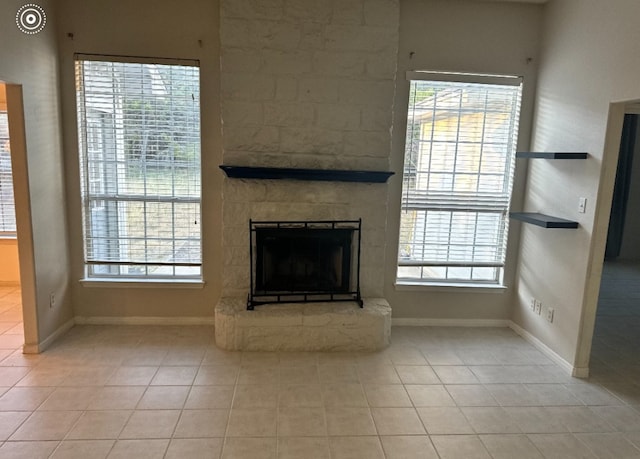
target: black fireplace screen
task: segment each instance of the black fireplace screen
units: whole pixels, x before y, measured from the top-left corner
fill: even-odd
[[[361,220],[353,221],[266,222],[250,221],[251,288],[248,300],[248,309],[252,309],[257,305],[269,303],[331,301],[357,301],[362,308],[359,282],[360,262]]]

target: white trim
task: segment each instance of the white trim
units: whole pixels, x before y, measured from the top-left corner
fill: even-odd
[[[392,318],[392,326],[423,326],[446,327],[510,327],[510,321],[501,319],[458,319],[416,318]]]
[[[395,291],[421,291],[455,293],[480,293],[501,294],[507,291],[508,287],[497,284],[460,283],[428,282],[415,282],[403,280],[397,280],[394,285]]]
[[[74,53],[74,61],[91,61],[108,62],[131,63],[153,64],[166,65],[179,65],[196,67],[200,67],[200,61],[196,59],[166,58],[160,57],[123,56],[121,55],[109,55]]]
[[[129,317],[123,316],[93,316],[89,317],[79,316],[75,316],[75,323],[79,325],[168,325],[214,325],[215,321],[215,316],[210,316],[200,317],[196,316],[192,317],[188,316],[177,317],[139,316],[133,316]]]
[[[406,79],[410,81],[414,80],[429,81],[441,81],[467,83],[488,84],[511,86],[520,86],[523,81],[523,77],[519,76],[509,75],[483,74],[478,74],[455,72],[423,71],[415,70],[406,72]]]
[[[23,344],[23,354],[38,354],[46,350],[49,346],[61,336],[70,330],[76,323],[74,317],[66,322],[51,334],[44,340],[37,344]]]
[[[529,332],[512,321],[510,321],[509,327],[516,333],[531,344],[574,377],[588,377],[588,368],[576,368],[570,363],[545,344]]]
[[[79,281],[83,287],[94,288],[151,288],[156,289],[160,288],[177,289],[200,289],[204,288],[205,282],[201,280],[190,280],[170,279],[164,280],[142,278],[138,279],[116,278],[84,278]]]

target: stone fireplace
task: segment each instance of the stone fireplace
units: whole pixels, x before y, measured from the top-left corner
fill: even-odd
[[[350,0],[346,2],[321,2],[313,0],[223,0],[221,11],[221,99],[223,127],[224,165],[254,168],[284,168],[320,171],[388,171],[397,55],[399,6],[397,0]],[[216,309],[216,341],[220,346],[231,349],[375,349],[387,345],[390,310],[383,297],[388,185],[384,182],[368,183],[326,179],[313,180],[296,178],[223,178],[223,297]],[[365,308],[360,308],[357,302],[282,304],[255,307],[254,311],[245,310],[251,286],[250,221],[356,221],[361,219],[360,289]]]

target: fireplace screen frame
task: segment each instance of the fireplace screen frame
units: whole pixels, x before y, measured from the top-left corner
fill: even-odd
[[[340,302],[355,301],[362,309],[363,303],[360,292],[360,273],[361,233],[362,219],[356,220],[302,221],[257,221],[249,220],[250,248],[250,290],[247,303],[247,309],[252,310],[259,305],[277,303]],[[259,288],[261,283],[257,280],[258,266],[258,260],[261,256],[257,251],[258,232],[278,229],[299,230],[303,231],[314,230],[346,230],[350,232],[350,242],[349,275],[341,287],[325,290],[298,290],[294,291],[280,290],[266,290]]]

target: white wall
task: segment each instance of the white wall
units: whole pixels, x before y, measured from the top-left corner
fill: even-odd
[[[533,149],[544,151],[586,151],[591,156],[585,161],[564,161],[532,160],[530,164],[525,208],[575,220],[581,224],[578,230],[547,230],[527,225],[522,228],[517,297],[513,317],[515,321],[576,367],[583,368],[587,366],[599,287],[606,235],[624,104],[609,105],[613,102],[640,99],[640,61],[636,58],[640,52],[640,30],[637,19],[640,15],[640,3],[635,0],[555,0],[546,5],[543,45],[540,64]],[[539,298],[545,306],[553,306],[556,312],[553,325],[530,312],[528,306],[531,295]],[[578,198],[587,197],[588,204],[586,214],[578,214]]]
[[[179,2],[144,0],[129,1],[125,0],[61,0],[56,3],[56,10],[59,21],[58,36],[60,51],[62,105],[64,118],[65,168],[68,183],[67,198],[69,213],[70,250],[72,262],[71,285],[76,316],[125,316],[212,317],[214,307],[220,295],[222,250],[221,245],[221,175],[218,169],[221,159],[219,100],[219,6],[217,0],[186,0]],[[134,288],[119,286],[83,287],[79,281],[84,276],[74,74],[74,53],[191,59],[200,60],[201,92],[201,121],[203,269],[204,289],[166,288]]]
[[[20,243],[20,262],[25,320],[25,344],[33,350],[69,320],[73,316],[68,288],[68,252],[60,128],[57,53],[53,1],[38,1],[50,17],[44,31],[34,35],[27,35],[18,30],[15,23],[16,11],[26,2],[15,0],[5,0],[0,5],[0,32],[0,81],[22,86],[24,106],[20,100],[19,87],[7,87],[7,93],[12,151],[13,174],[19,178],[15,188],[16,194],[18,233],[24,244]],[[56,308],[49,308],[49,295],[52,291],[58,296]],[[24,127],[21,121],[23,114],[24,107]]]
[[[524,89],[519,138],[519,148],[527,150],[529,141],[542,11],[541,5],[494,3],[459,0],[403,0],[401,4],[400,27],[400,39],[396,88],[391,166],[397,175],[391,178],[385,280],[385,295],[392,306],[394,318],[469,319],[507,320],[510,316],[514,286],[518,229],[514,224],[510,233],[505,281],[508,290],[496,292],[485,289],[481,295],[478,290],[452,289],[437,290],[421,287],[409,290],[394,286],[397,255],[406,116],[409,88],[405,76],[406,70],[433,70],[520,75],[524,77]],[[518,209],[521,204],[526,162],[517,161],[512,208]]]

